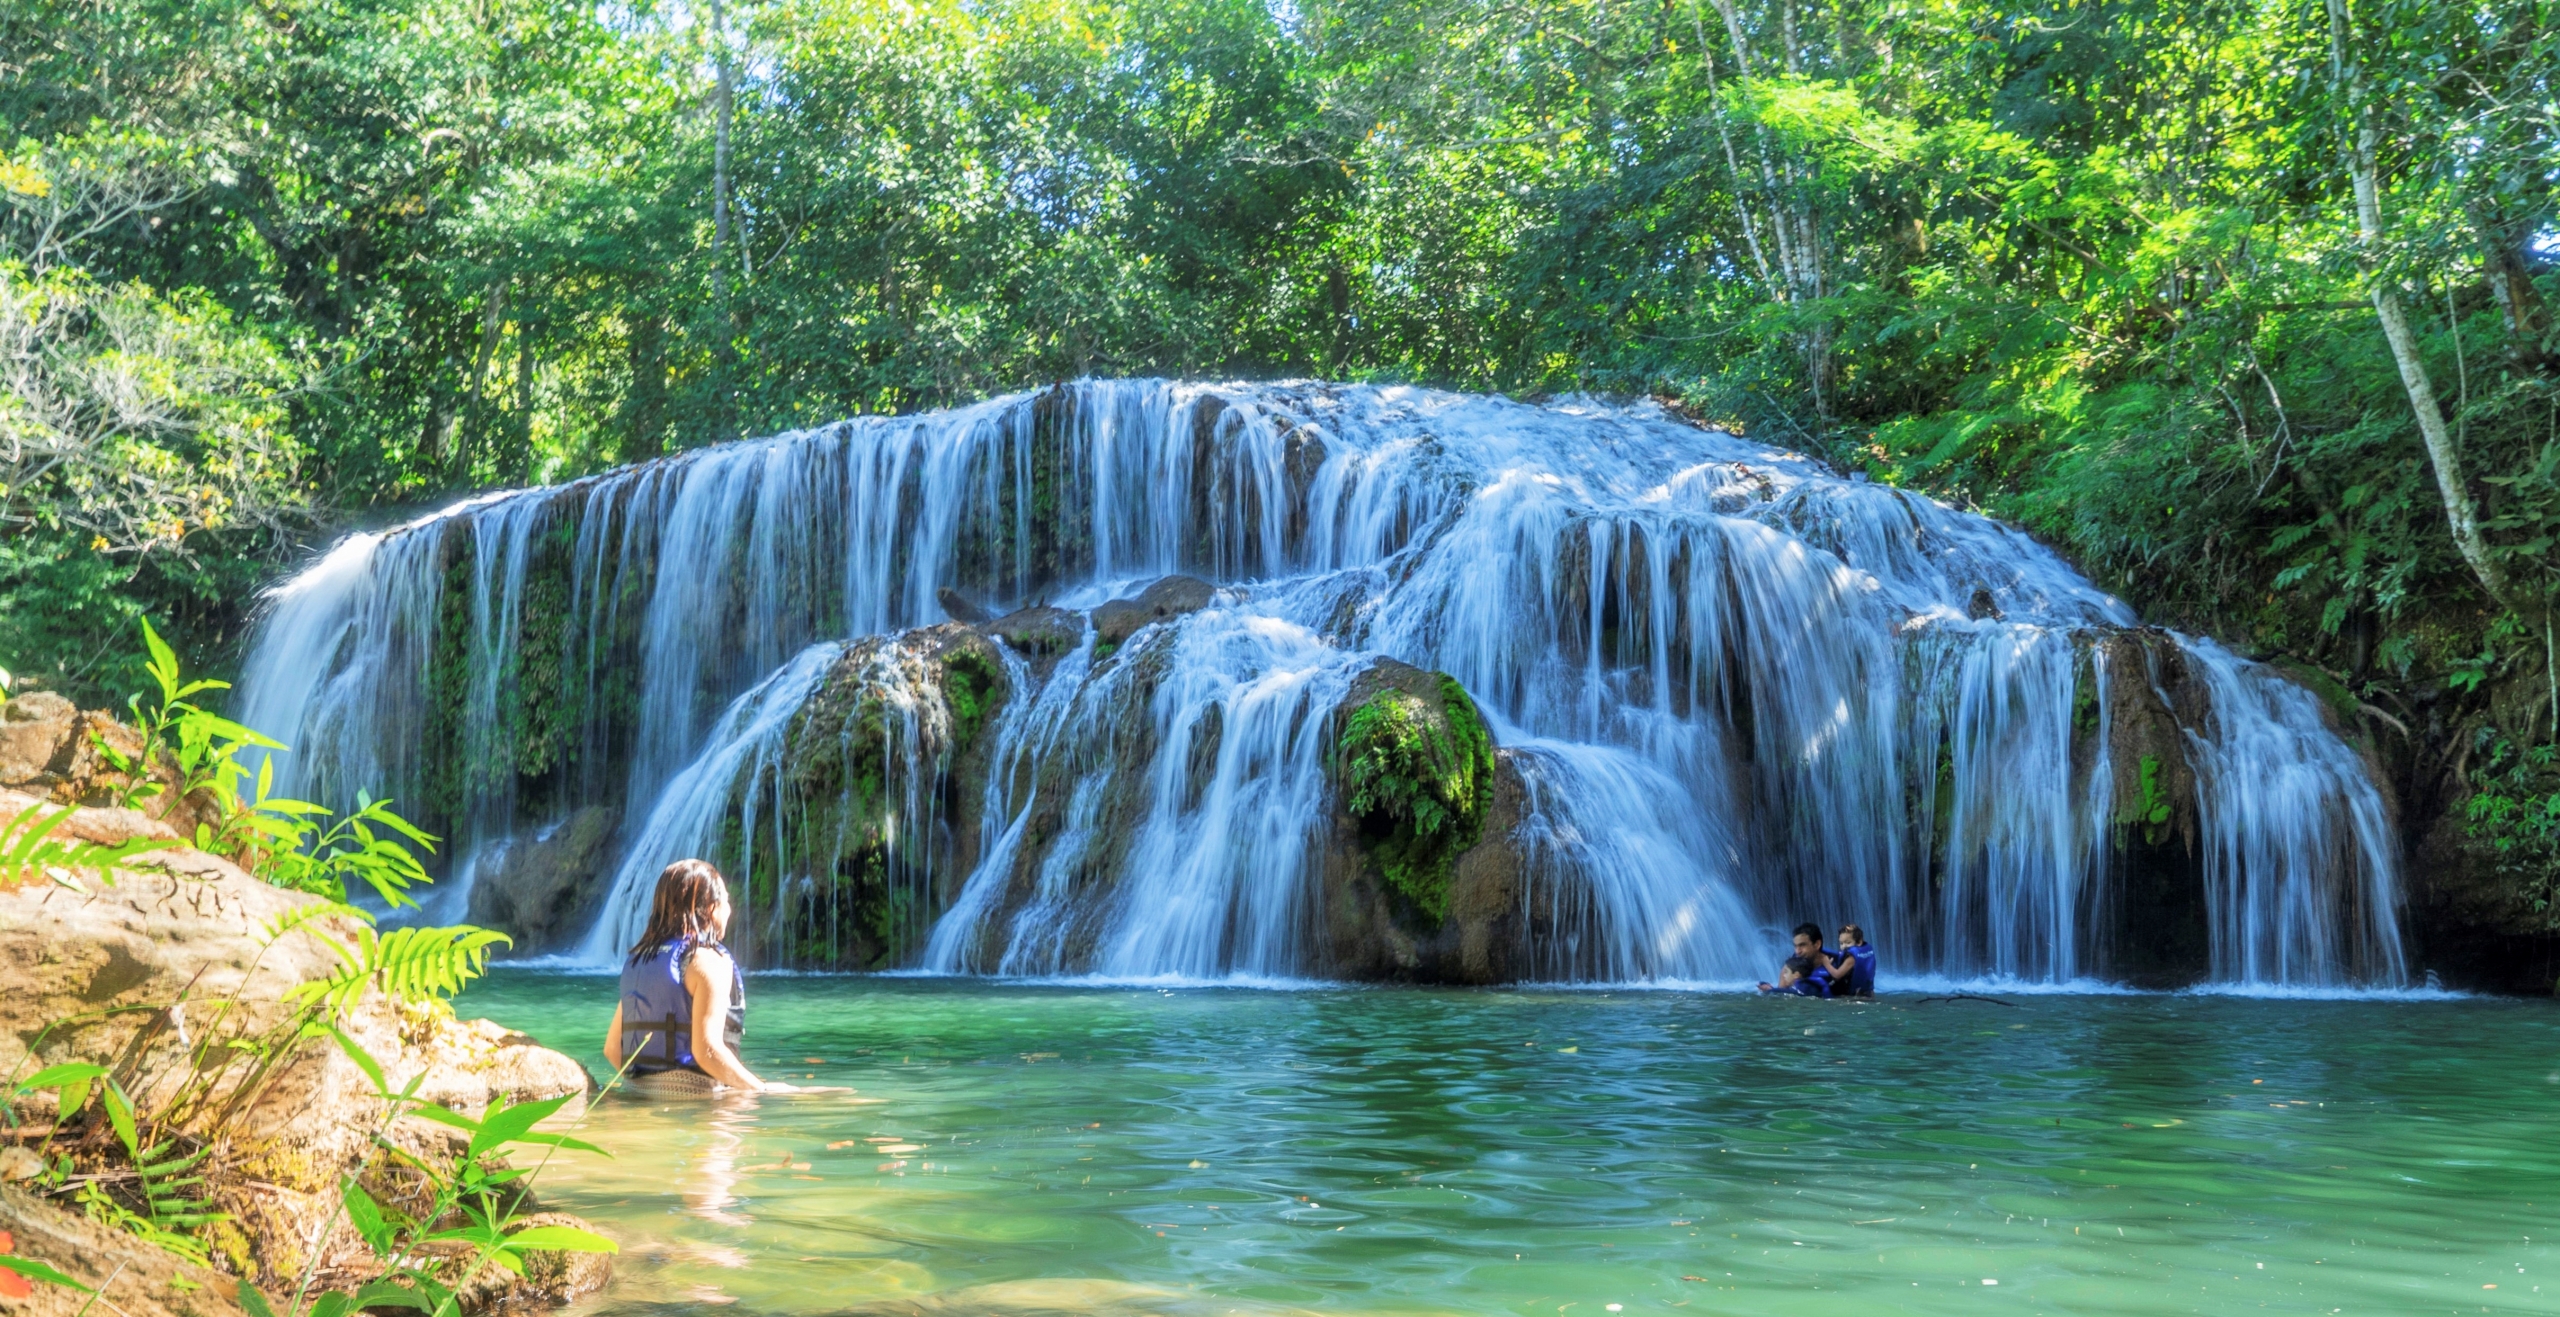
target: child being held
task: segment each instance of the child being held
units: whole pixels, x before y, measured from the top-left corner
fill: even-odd
[[[1793,955],[1783,963],[1780,976],[1775,985],[1764,982],[1757,986],[1764,993],[1780,993],[1827,998],[1830,994],[1830,975],[1813,955]]]

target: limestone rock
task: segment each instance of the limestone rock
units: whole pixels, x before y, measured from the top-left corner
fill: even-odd
[[[529,1303],[551,1305],[562,1304],[600,1289],[611,1279],[613,1255],[532,1249],[525,1256],[525,1275],[513,1277],[492,1267],[463,1292],[461,1305],[464,1311],[474,1313]],[[526,1216],[511,1226],[509,1233],[542,1226],[563,1226],[591,1231],[593,1226],[572,1214],[540,1211]]]
[[[349,917],[313,914],[317,898],[268,886],[222,858],[178,847],[138,857],[106,883],[82,892],[40,881],[0,893],[0,1019],[0,1073],[69,1061],[118,1064],[139,1108],[153,1111],[189,1079],[190,1059],[214,1039],[257,1042],[280,1059],[263,1074],[245,1062],[216,1081],[227,1100],[203,1103],[177,1129],[210,1131],[211,1112],[238,1103],[206,1171],[209,1197],[234,1220],[208,1229],[207,1237],[226,1266],[256,1279],[297,1275],[314,1257],[334,1269],[366,1256],[349,1228],[315,1239],[310,1223],[330,1217],[341,1175],[367,1157],[384,1109],[362,1069],[331,1042],[300,1038],[287,992],[339,965],[327,939],[348,943],[356,931]],[[469,1113],[491,1102],[582,1094],[592,1087],[581,1065],[485,1021],[459,1022],[441,1005],[398,1004],[369,992],[338,1023],[380,1064],[395,1089],[416,1077],[420,1092]],[[58,831],[105,843],[166,832],[164,825],[130,810],[80,809]],[[394,1141],[414,1151],[451,1155],[454,1132],[411,1117],[391,1129]],[[15,1116],[26,1125],[50,1125],[57,1115],[50,1091],[17,1098]],[[31,798],[0,791],[0,812],[26,808]],[[34,1203],[37,1223],[75,1217]],[[198,1304],[200,1314],[229,1313],[228,1305]]]
[[[1213,602],[1216,587],[1195,577],[1177,575],[1160,578],[1135,597],[1111,601],[1091,611],[1098,646],[1117,647],[1139,628],[1153,622],[1198,611]]]
[[[1517,978],[1521,969],[1511,963],[1520,944],[1522,858],[1515,835],[1525,808],[1526,791],[1511,755],[1490,749],[1490,764],[1469,765],[1468,777],[1490,772],[1480,786],[1478,827],[1453,855],[1436,856],[1401,855],[1379,835],[1381,819],[1355,816],[1339,783],[1323,862],[1324,943],[1329,972],[1351,978],[1487,984]],[[1382,658],[1357,677],[1333,718],[1337,738],[1345,734],[1355,712],[1383,696],[1395,699],[1455,749],[1470,738],[1451,734],[1462,712],[1449,707],[1453,685],[1441,674]],[[1386,865],[1421,860],[1437,868],[1437,912],[1419,910],[1413,897],[1390,880]],[[1472,723],[1477,717],[1470,703],[1462,717]]]
[[[1046,606],[1035,606],[1017,610],[987,624],[982,628],[1027,657],[1037,660],[1051,659],[1074,648],[1081,638],[1085,624],[1082,616],[1069,610]]]
[[[484,865],[472,888],[467,916],[472,923],[506,932],[515,939],[513,953],[526,954],[561,948],[585,932],[612,876],[620,813],[610,806],[588,806],[513,842]]]
[[[103,1293],[93,1306],[89,1295],[60,1285],[37,1284],[31,1297],[10,1302],[1,1310],[18,1317],[73,1317],[83,1311],[120,1313],[130,1317],[239,1317],[242,1311],[234,1299],[238,1281],[189,1263],[138,1238],[61,1209],[15,1185],[0,1185],[0,1231],[10,1236],[10,1253],[43,1262]]]
[[[0,704],[0,786],[65,805],[104,807],[135,793],[133,777],[115,767],[116,755],[131,763],[143,758],[144,743],[139,733],[104,710],[80,711],[67,698],[48,692],[32,692]],[[138,793],[149,816],[168,824],[170,837],[193,837],[198,824],[218,824],[222,817],[221,803],[207,790],[180,797],[177,770],[163,762],[152,771],[153,787]]]
[[[2210,941],[2190,732],[2204,730],[2211,715],[2210,692],[2189,673],[2184,652],[2166,633],[2151,629],[2098,629],[2089,634],[2089,642],[2104,658],[2107,765],[2089,764],[2098,742],[2095,716],[2099,691],[2083,676],[2075,774],[2108,773],[2113,804],[2107,935],[2101,939],[2111,958],[2102,973],[2144,986],[2177,987],[2194,981],[2210,963]]]
[[[58,766],[65,766],[78,719],[78,710],[68,699],[50,692],[31,692],[0,704],[0,785],[25,785],[59,772]]]
[[[982,625],[994,619],[989,610],[964,596],[949,586],[938,587],[935,593],[937,603],[951,620],[970,625]]]

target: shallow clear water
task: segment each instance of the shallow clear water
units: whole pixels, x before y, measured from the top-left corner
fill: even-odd
[[[1684,992],[1171,989],[817,977],[753,979],[746,1059],[768,1077],[854,1086],[856,1094],[662,1104],[617,1097],[592,1113],[585,1130],[616,1158],[562,1158],[545,1174],[545,1194],[624,1241],[616,1285],[580,1310],[615,1314],[734,1303],[733,1312],[1476,1313],[1917,1313],[2560,1312],[2560,1015],[2545,1003],[2073,996],[1846,1004]],[[508,971],[472,988],[460,1004],[588,1060],[613,1005],[609,980]]]

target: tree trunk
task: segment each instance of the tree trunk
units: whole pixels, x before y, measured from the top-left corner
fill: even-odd
[[[2374,308],[2401,377],[2426,448],[2457,550],[2493,600],[2526,616],[2538,616],[2541,610],[2512,586],[2484,538],[2458,448],[2428,376],[2394,284],[2378,266],[2383,233],[2378,180],[2378,133],[2366,96],[2366,78],[2360,65],[2349,63],[2344,0],[2326,0],[2332,40],[2333,90],[2344,90],[2352,121],[2348,165],[2354,196],[2362,264]]]
[[[2551,330],[2550,313],[2534,282],[2532,266],[2526,252],[2531,226],[2498,213],[2489,203],[2475,202],[2468,211],[2481,243],[2483,273],[2502,314],[2510,360],[2519,369],[2532,374],[2560,375],[2560,353],[2553,352],[2548,341]]]
[[[732,438],[733,328],[725,266],[730,224],[730,192],[728,171],[733,107],[733,74],[725,34],[722,0],[711,0],[709,13],[715,70],[714,117],[715,134],[711,266],[714,311],[715,361],[713,438]]]
[[[631,328],[628,348],[631,383],[622,405],[629,438],[626,456],[635,459],[661,455],[666,451],[663,418],[665,387],[664,325],[656,310],[638,311]]]

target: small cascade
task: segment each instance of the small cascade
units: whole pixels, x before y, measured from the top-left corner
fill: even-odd
[[[1427,954],[1436,916],[1376,894],[1336,781],[1342,716],[1387,661],[1453,677],[1501,746],[1497,863],[1472,862],[1466,921],[1481,974],[1583,982],[1764,977],[1775,930],[1803,919],[1862,922],[1899,968],[2055,982],[2117,973],[2152,926],[2192,926],[2215,979],[2247,985],[2399,982],[2395,841],[2378,793],[2309,693],[2206,642],[2155,631],[2017,530],[1642,406],[1511,401],[1394,387],[1089,381],[917,417],[873,418],[707,449],[554,488],[484,496],[399,529],[351,538],[274,593],[248,665],[246,715],[296,748],[278,760],[283,787],[329,802],[370,787],[450,838],[455,902],[476,857],[577,811],[620,811],[620,866],[593,883],[591,955],[631,935],[657,865],[708,853],[736,876],[754,964],[1189,978],[1398,974]],[[1178,573],[1206,582],[1169,609],[1138,589]]]
[[[2394,838],[2383,801],[2358,756],[2324,726],[2315,697],[2304,688],[2277,679],[2207,640],[2188,644],[2187,657],[2202,671],[2213,702],[2212,727],[2194,733],[2210,909],[2214,979],[2249,986],[2333,986],[2407,981],[2407,966],[2391,915],[2399,900]]]
[[[742,892],[754,891],[755,840],[770,834],[779,844],[786,835],[776,825],[783,816],[784,740],[808,696],[826,678],[845,646],[838,641],[810,645],[770,677],[738,698],[716,721],[698,756],[675,774],[624,851],[606,903],[582,949],[583,957],[595,963],[615,963],[646,929],[657,873],[675,860],[718,852],[733,819],[742,839],[741,861],[730,866]],[[743,900],[733,917],[731,940],[744,949],[753,943],[757,927],[754,910]],[[787,845],[780,858],[788,864]]]

